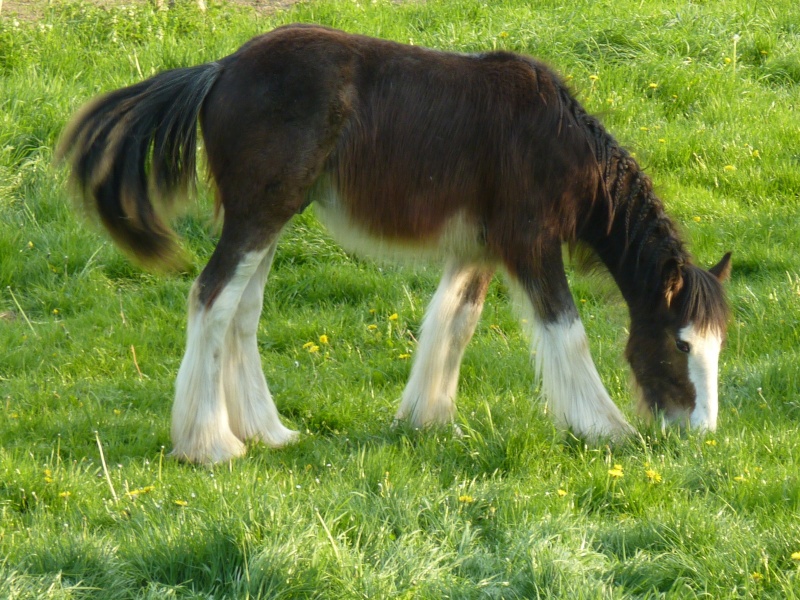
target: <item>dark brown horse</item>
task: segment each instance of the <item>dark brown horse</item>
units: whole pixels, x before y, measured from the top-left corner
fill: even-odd
[[[187,348],[177,379],[172,428],[175,456],[195,462],[221,461],[244,453],[243,441],[255,438],[277,448],[298,435],[282,424],[263,375],[256,340],[264,288],[280,233],[291,217],[315,202],[320,216],[345,245],[356,250],[437,255],[446,261],[444,276],[426,314],[412,371],[397,416],[417,428],[452,421],[460,361],[480,314],[490,278],[501,267],[530,309],[535,362],[549,408],[558,423],[587,438],[622,436],[631,429],[601,384],[566,278],[562,258],[562,243],[587,247],[611,273],[629,306],[631,323],[627,354],[646,407],[670,420],[713,431],[717,422],[717,359],[726,329],[727,308],[721,284],[730,271],[729,255],[708,272],[694,265],[676,230],[637,163],[574,98],[553,71],[531,58],[503,52],[464,56],[407,46],[315,26],[293,25],[259,36],[219,62],[165,72],[138,84],[102,96],[83,109],[64,134],[59,154],[71,156],[72,173],[87,203],[120,245],[143,263],[170,263],[177,250],[172,233],[159,215],[194,178],[198,118],[224,222],[218,246],[190,292]]]

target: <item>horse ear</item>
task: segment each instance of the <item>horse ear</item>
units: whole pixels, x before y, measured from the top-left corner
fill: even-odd
[[[680,291],[684,284],[681,266],[676,261],[671,261],[673,262],[667,270],[667,273],[665,277],[665,296],[667,307],[670,307],[673,299]]]
[[[719,262],[719,263],[709,269],[709,272],[715,276],[720,282],[724,282],[730,278],[731,272],[731,252],[727,252]]]

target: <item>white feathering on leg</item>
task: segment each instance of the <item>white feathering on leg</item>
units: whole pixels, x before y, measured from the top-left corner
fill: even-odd
[[[632,432],[631,428],[604,388],[589,351],[588,341],[580,319],[575,318],[546,323],[536,320],[532,332],[532,345],[537,375],[542,383],[542,392],[557,424],[570,429],[576,434],[592,439],[603,437],[615,437]]]
[[[234,434],[241,440],[257,439],[271,447],[280,447],[297,440],[298,433],[285,427],[282,423],[263,374],[257,342],[257,331],[262,308],[264,287],[268,276],[277,243],[273,244],[244,291],[226,337],[222,363],[222,376],[230,426]]]
[[[409,380],[405,388],[400,406],[396,415],[396,421],[407,419],[412,427],[419,428],[432,425],[441,425],[451,423],[455,414],[455,400],[461,361],[465,348],[473,333],[482,310],[483,298],[477,303],[464,300],[464,292],[469,284],[479,273],[479,268],[449,264],[430,304],[421,329],[420,340]]]
[[[199,303],[197,281],[193,285],[190,293],[186,351],[176,380],[176,392],[172,412],[172,426],[173,456],[193,462],[219,462],[244,454],[246,448],[231,430],[221,374],[222,355],[228,329],[238,306],[242,294],[266,253],[262,251],[247,254],[238,265],[234,274],[217,296],[209,309]]]

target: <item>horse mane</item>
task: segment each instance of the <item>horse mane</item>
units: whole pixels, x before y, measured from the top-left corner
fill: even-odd
[[[663,203],[654,191],[652,181],[629,152],[606,130],[597,118],[588,114],[565,88],[561,96],[562,109],[581,130],[594,158],[597,183],[595,194],[577,227],[575,239],[570,241],[570,252],[581,271],[598,271],[604,266],[614,278],[632,310],[650,311],[665,300],[668,307],[674,302],[674,313],[682,325],[692,322],[701,329],[712,329],[723,332],[729,311],[720,282],[714,275],[694,265],[677,227],[665,211]]]

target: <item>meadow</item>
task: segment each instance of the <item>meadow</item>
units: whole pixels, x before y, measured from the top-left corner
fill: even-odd
[[[476,0],[408,2],[313,1],[270,13],[214,3],[202,14],[191,2],[160,11],[149,4],[96,6],[53,2],[36,21],[0,14],[0,598],[747,598],[800,598],[800,4],[793,0],[758,2]],[[413,356],[423,311],[436,286],[441,265],[378,263],[342,252],[308,211],[295,219],[278,248],[258,331],[265,375],[285,421],[304,435],[297,445],[278,451],[253,444],[245,458],[212,467],[189,466],[170,459],[169,421],[174,382],[185,340],[185,295],[214,246],[216,231],[206,185],[176,223],[196,270],[179,274],[147,273],[127,260],[97,227],[74,211],[65,170],[52,166],[53,148],[68,118],[90,97],[169,68],[209,61],[230,53],[252,36],[288,22],[315,22],[398,41],[463,52],[503,49],[535,55],[561,71],[578,97],[643,164],[700,264],[709,266],[732,249],[734,274],[727,287],[733,311],[720,363],[720,419],[717,431],[704,436],[675,429],[659,430],[635,418],[629,371],[622,356],[626,338],[627,308],[608,277],[569,274],[603,383],[640,432],[627,443],[587,445],[557,430],[544,413],[522,328],[502,277],[493,281],[481,322],[465,356],[458,397],[460,437],[450,429],[417,432],[390,426]]]

